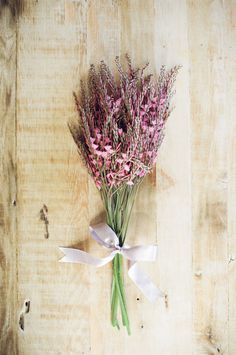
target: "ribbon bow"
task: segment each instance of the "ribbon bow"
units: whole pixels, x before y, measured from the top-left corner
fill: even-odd
[[[141,291],[146,296],[150,302],[154,302],[158,297],[162,297],[163,295],[162,291],[158,288],[155,285],[145,273],[138,268],[137,263],[139,261],[155,261],[157,252],[157,245],[151,245],[143,246],[141,245],[130,247],[124,244],[121,248],[119,245],[119,239],[115,233],[107,224],[101,223],[89,228],[92,238],[104,247],[111,250],[111,252],[106,258],[97,258],[88,253],[78,249],[62,247],[58,247],[65,255],[58,261],[62,262],[81,263],[83,264],[92,265],[96,267],[101,267],[112,261],[116,254],[120,254],[129,261],[128,274],[131,279]]]

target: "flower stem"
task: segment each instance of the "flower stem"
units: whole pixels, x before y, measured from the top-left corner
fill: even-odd
[[[121,298],[122,296],[122,302],[124,306],[125,310],[125,313],[122,312],[122,319],[123,325],[127,326],[128,333],[130,331],[129,328],[129,320],[127,311],[127,307],[125,294],[124,287],[122,269],[122,255],[118,254],[117,256],[118,262],[118,280],[120,288]]]
[[[118,302],[118,295],[116,289],[116,284],[114,279],[113,277],[112,285],[111,308],[111,321],[113,326],[115,327],[115,326],[119,329],[120,329],[117,318]]]
[[[122,322],[123,324],[127,329],[128,334],[130,335],[130,328],[128,315],[124,289],[123,279],[121,274],[122,268],[122,256],[119,254],[117,254],[114,259],[113,262],[113,281],[112,292],[111,313],[111,318],[112,324],[113,326],[117,326],[119,329],[119,325],[117,319],[118,303],[119,303],[121,311],[122,317]]]
[[[102,197],[106,209],[107,217],[107,222],[116,234],[119,240],[119,246],[121,247],[124,245],[130,217],[135,197],[137,190],[136,186],[131,188],[125,185],[114,191],[110,190],[106,191],[102,191]],[[123,278],[123,270],[122,266],[123,262],[123,258],[121,254],[117,254],[113,260],[113,276],[111,296],[111,324],[119,329],[119,325],[117,317],[119,307],[121,311],[122,323],[127,329],[128,334],[130,334],[130,327],[127,309]]]

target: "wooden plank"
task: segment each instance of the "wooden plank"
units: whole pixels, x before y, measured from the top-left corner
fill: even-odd
[[[154,6],[152,0],[145,6],[141,1],[135,2],[122,2],[117,3],[111,2],[90,2],[88,18],[88,58],[89,62],[98,63],[101,59],[105,59],[114,69],[114,59],[116,55],[129,53],[134,60],[135,65],[145,64],[148,59],[153,60],[153,49],[152,45],[153,31],[153,23],[150,18],[153,12]],[[147,349],[148,343],[151,350],[154,350],[152,343],[150,344],[151,333],[140,349],[140,343],[136,341],[138,336],[144,336],[152,328],[152,320],[150,323],[150,316],[154,308],[144,301],[137,289],[125,275],[125,279],[127,298],[132,330],[134,334],[131,338],[128,338],[125,330],[121,329],[120,333],[112,329],[109,322],[110,314],[109,302],[110,298],[111,268],[109,268],[108,273],[104,270],[92,271],[91,277],[96,288],[94,291],[92,307],[96,309],[103,307],[102,314],[100,311],[95,320],[91,319],[91,329],[92,351],[97,354],[116,354],[121,353],[128,354]],[[131,224],[128,235],[128,239],[129,243],[144,243],[143,237],[145,236],[145,242],[154,242],[156,238],[155,205],[155,172],[143,185],[134,208]],[[93,183],[90,183],[90,217],[92,221],[104,221],[104,217],[103,208],[98,194],[95,190]],[[94,245],[93,251],[98,252],[98,248]],[[95,317],[96,313],[92,312],[92,317]],[[144,329],[145,318],[147,325]],[[99,274],[99,285],[97,280]],[[146,39],[150,37],[149,41]],[[137,313],[137,306],[139,309]]]
[[[235,119],[236,115],[236,110],[235,106],[236,98],[236,29],[236,7],[235,1],[229,1],[225,3],[226,30],[225,41],[225,53],[224,57],[225,63],[225,78],[226,82],[225,87],[225,93],[227,93],[225,98],[226,102],[225,114],[229,121],[228,157],[228,178],[225,182],[228,186],[228,248],[228,280],[229,284],[228,325],[228,351],[229,355],[232,355],[236,353],[236,309],[235,305],[236,295],[236,225],[235,212],[236,190],[236,123]]]
[[[227,166],[228,144],[228,118],[226,114],[226,92],[225,59],[224,55],[226,35],[226,23],[224,3],[216,1],[189,1],[189,34],[190,64],[191,72],[190,77],[192,129],[192,198],[193,204],[192,208],[193,216],[193,270],[194,274],[193,287],[194,302],[193,307],[194,329],[194,354],[228,354],[228,283],[227,279],[228,261],[227,208],[227,186],[226,182],[228,177]]]
[[[16,253],[16,248],[17,244],[16,237],[16,143],[16,116],[15,103],[16,81],[16,24],[14,16],[10,8],[6,5],[1,5],[0,8],[0,129],[1,133],[0,148],[0,184],[1,188],[0,197],[0,301],[0,350],[1,354],[11,354],[13,355],[17,353],[17,342],[16,331],[17,327],[16,308],[16,296],[17,292],[16,285],[17,276]]]
[[[89,315],[89,281],[86,267],[79,265],[61,264],[57,261],[62,256],[57,246],[83,246],[88,235],[87,184],[87,173],[78,158],[76,147],[67,128],[67,120],[76,116],[72,92],[77,85],[86,61],[86,27],[87,5],[86,1],[42,1],[38,2],[26,1],[22,16],[19,21],[18,48],[18,109],[17,137],[18,145],[17,158],[18,168],[17,173],[19,190],[18,221],[19,244],[18,249],[18,280],[19,284],[18,307],[21,308],[25,300],[30,300],[30,311],[25,316],[24,331],[19,331],[19,354],[90,354]],[[46,218],[49,222],[48,227],[49,237],[45,238]]]
[[[153,46],[155,31],[154,0],[146,1],[121,1],[121,51],[123,55],[127,53],[131,56],[134,66],[142,66],[148,62],[150,63],[147,72],[156,72],[154,56],[154,44]],[[159,301],[155,304],[151,304],[140,292],[134,284],[127,278],[126,286],[132,333],[132,338],[126,340],[125,350],[125,354],[147,353],[154,354],[157,349],[157,342],[153,340],[153,336],[156,332],[157,319],[155,310],[159,305]],[[147,176],[140,188],[134,206],[127,238],[127,242],[131,245],[155,243],[156,239],[156,172],[154,171]],[[148,265],[143,263],[142,267],[157,284],[158,280],[155,273],[157,269],[157,263],[152,263]],[[142,337],[142,342],[136,341]]]
[[[188,25],[188,15],[185,1],[179,0],[173,5],[173,1],[155,1],[155,61],[157,69],[164,63],[168,68],[174,65],[182,65],[176,84],[176,94],[173,99],[174,110],[169,119],[166,129],[166,136],[160,151],[157,167],[157,211],[156,215],[157,225],[157,237],[159,248],[159,257],[158,255],[160,285],[165,293],[165,302],[161,303],[159,311],[154,314],[156,334],[152,334],[156,341],[155,350],[152,354],[174,354],[179,355],[192,353],[192,267],[191,212],[191,139],[190,114],[188,37],[187,33]]]
[[[112,263],[108,266],[98,269],[91,268],[90,274],[91,290],[91,311],[90,315],[91,329],[91,355],[99,355],[125,353],[123,336],[126,336],[124,330],[118,331],[112,327],[110,320],[110,301],[111,291],[112,269]],[[100,1],[92,0],[89,2],[88,19],[88,48],[87,55],[88,65],[92,64],[98,65],[103,59],[110,67],[115,68],[115,57],[120,54],[120,9],[119,2],[110,0],[102,0]],[[91,178],[89,178],[89,218],[91,225],[100,222],[105,222],[105,214],[100,195],[96,188]],[[98,255],[101,253],[101,247],[92,241],[89,244],[91,254]]]

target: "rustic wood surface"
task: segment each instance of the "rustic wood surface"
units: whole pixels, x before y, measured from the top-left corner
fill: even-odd
[[[202,0],[8,0],[0,0],[0,126],[1,130],[0,175],[0,355],[7,355],[134,355],[175,355],[236,354],[236,140],[236,0]],[[95,270],[84,265],[60,264],[58,246],[76,246],[99,255],[100,249],[88,236],[89,223],[104,220],[104,213],[99,195],[78,156],[76,147],[68,131],[67,121],[76,117],[72,91],[77,90],[80,78],[85,75],[90,63],[97,63],[102,59],[114,66],[114,57],[127,52],[132,56],[137,65],[150,60],[151,71],[157,72],[162,64],[183,66],[176,85],[175,107],[167,126],[165,141],[160,151],[157,169],[146,180],[141,189],[135,205],[128,237],[130,243],[157,242],[159,246],[158,261],[151,265],[143,265],[166,295],[154,305],[148,303],[126,276],[125,280],[132,333],[130,338],[123,329],[119,332],[111,327],[109,320],[111,266]]]

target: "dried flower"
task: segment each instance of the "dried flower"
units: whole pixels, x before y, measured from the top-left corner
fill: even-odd
[[[179,69],[178,65],[168,71],[162,66],[157,81],[150,75],[145,74],[146,66],[136,69],[132,66],[130,58],[126,55],[127,63],[127,69],[123,68],[117,56],[116,61],[119,77],[116,81],[108,66],[102,61],[97,70],[91,65],[86,86],[82,81],[80,95],[74,94],[76,105],[79,115],[79,122],[69,128],[78,147],[81,156],[88,170],[101,194],[107,214],[107,223],[114,231],[119,239],[119,246],[123,246],[126,236],[131,213],[138,187],[147,173],[149,173],[156,162],[158,151],[163,139],[166,120],[169,116],[171,111],[170,101],[173,94],[173,86]],[[121,275],[122,261],[121,255],[117,254],[113,260],[113,273],[111,315],[112,325],[119,327],[117,316],[118,303],[120,305],[123,323],[130,334],[129,322],[125,298],[123,280]]]
[[[128,67],[126,71],[121,65],[118,56],[116,60],[120,80],[115,81],[114,77],[106,64],[102,61],[97,71],[92,64],[89,71],[87,86],[82,83],[80,96],[74,94],[77,108],[80,118],[79,124],[70,128],[81,155],[90,173],[95,181],[96,186],[100,189],[104,186],[117,188],[124,184],[133,185],[139,182],[146,174],[150,172],[157,159],[157,153],[163,139],[165,123],[171,112],[170,101],[173,94],[173,86],[179,67],[175,67],[169,71],[162,67],[156,82],[152,75],[144,75],[146,67],[135,69],[131,64],[130,58],[127,56]]]

